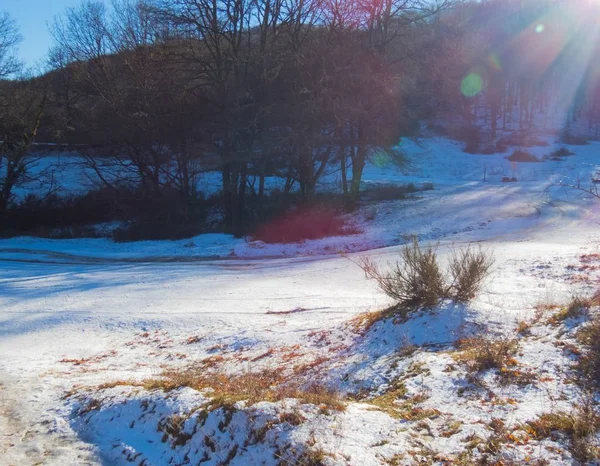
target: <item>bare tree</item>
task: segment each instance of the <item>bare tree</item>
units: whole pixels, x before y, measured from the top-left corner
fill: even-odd
[[[24,183],[32,180],[30,170],[31,166],[37,163],[38,159],[30,154],[30,149],[39,128],[44,108],[45,98],[43,90],[39,89],[36,82],[24,78],[19,80],[11,79],[22,68],[15,56],[16,47],[20,41],[21,37],[14,21],[8,14],[0,14],[0,213],[4,213],[9,204],[13,200],[15,188]]]
[[[39,162],[40,158],[31,153],[31,146],[35,139],[39,128],[45,105],[45,95],[42,89],[37,88],[35,83],[24,80],[5,82],[0,86],[3,106],[0,112],[0,213],[4,212],[13,198],[15,188],[27,182],[36,181],[41,181],[44,175],[40,173],[33,175],[30,169]]]
[[[138,183],[145,194],[156,196],[165,188],[178,187],[189,195],[191,191],[192,163],[188,142],[184,133],[190,127],[184,123],[196,115],[185,96],[184,76],[173,69],[169,56],[170,51],[151,12],[148,1],[116,0],[110,15],[102,2],[88,1],[68,10],[54,23],[53,32],[57,46],[55,54],[64,60],[63,73],[72,73],[80,89],[86,96],[84,114],[80,114],[80,125],[87,134],[87,142],[102,144],[109,163],[98,158],[97,154],[84,151],[84,155],[102,183],[109,185],[116,183]]]
[[[15,55],[16,48],[22,39],[15,22],[8,13],[0,13],[0,79],[5,79],[15,73],[20,69],[21,65]]]

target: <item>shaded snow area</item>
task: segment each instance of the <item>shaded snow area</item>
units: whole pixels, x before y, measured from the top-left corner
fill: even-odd
[[[435,189],[418,192],[406,199],[380,202],[367,202],[356,212],[346,215],[347,224],[359,234],[284,244],[269,244],[250,238],[237,238],[224,234],[205,234],[186,239],[170,241],[143,241],[132,243],[116,243],[106,238],[59,240],[26,237],[0,240],[0,251],[5,259],[52,261],[105,262],[110,260],[141,262],[164,260],[197,261],[218,258],[237,259],[335,255],[392,246],[405,242],[406,235],[418,235],[423,240],[465,241],[514,236],[520,230],[525,237],[530,226],[540,229],[540,223],[558,223],[563,227],[580,218],[580,195],[565,188],[554,188],[549,194],[547,190],[549,183],[562,181],[587,187],[595,173],[600,142],[585,146],[568,146],[577,156],[566,156],[563,160],[538,163],[519,163],[514,167],[506,158],[512,151],[491,155],[467,154],[461,151],[463,144],[439,138],[403,142],[402,149],[408,158],[407,166],[401,170],[389,160],[382,159],[365,167],[364,188],[412,183],[417,187],[432,183]],[[80,192],[90,188],[90,174],[82,171],[72,155],[62,157],[62,178],[57,175],[59,185],[70,187],[60,192],[68,193]],[[528,148],[539,159],[555,150],[558,146]],[[321,188],[339,185],[339,173],[329,175],[321,182]],[[217,174],[209,173],[205,176],[212,180],[205,188],[210,193],[218,188]],[[516,176],[519,181],[515,183],[501,182],[504,176]]]
[[[538,421],[548,414],[571,413],[587,403],[598,404],[598,396],[577,381],[576,363],[585,349],[579,334],[599,312],[592,304],[586,312],[559,315],[573,296],[590,296],[597,290],[600,272],[597,237],[600,201],[565,188],[547,188],[552,180],[588,180],[595,173],[600,144],[571,148],[575,154],[562,160],[517,165],[515,183],[500,182],[514,171],[504,154],[488,156],[463,154],[459,145],[444,139],[432,139],[403,146],[412,161],[403,173],[391,166],[369,166],[366,183],[433,183],[435,188],[404,200],[367,203],[348,220],[363,232],[353,236],[286,244],[268,244],[220,235],[203,235],[187,240],[116,244],[104,239],[58,240],[19,238],[0,240],[0,465],[252,465],[581,464],[581,454],[564,430],[543,435]],[[423,244],[435,244],[442,264],[463,244],[476,243],[495,257],[492,274],[477,297],[465,305],[445,300],[437,308],[404,314],[384,312],[392,303],[356,264],[365,256],[384,267],[399,258],[399,252],[409,235],[418,235]],[[501,366],[474,367],[477,340],[506,345],[507,356]],[[600,439],[593,431],[586,438],[591,453]],[[545,147],[532,149],[539,157],[554,149]]]

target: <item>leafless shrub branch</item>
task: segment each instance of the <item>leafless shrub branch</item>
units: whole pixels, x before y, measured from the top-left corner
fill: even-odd
[[[413,239],[412,243],[401,250],[401,260],[391,264],[391,269],[387,272],[382,272],[372,259],[364,257],[357,261],[367,278],[375,280],[382,291],[400,306],[420,306],[431,307],[437,305],[441,299],[452,299],[457,302],[466,302],[473,298],[480,289],[484,281],[489,275],[494,262],[490,254],[480,249],[474,249],[470,247],[456,251],[451,256],[447,271],[445,274],[439,264],[436,248],[431,246],[421,248],[417,240]]]

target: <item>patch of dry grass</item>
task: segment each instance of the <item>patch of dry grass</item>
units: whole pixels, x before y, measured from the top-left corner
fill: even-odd
[[[279,416],[279,421],[282,423],[287,423],[293,426],[301,425],[306,419],[302,414],[299,409],[293,409],[293,410],[286,412],[281,413]]]
[[[102,390],[114,388],[120,386],[142,386],[142,383],[133,381],[117,380],[116,381],[108,382],[102,384],[97,387],[98,390]]]
[[[478,336],[469,338],[458,340],[457,345],[458,352],[454,354],[454,359],[459,362],[465,365],[470,372],[479,372],[490,369],[497,369],[501,370],[517,364],[513,357],[518,348],[518,343],[516,339],[502,338],[493,338],[482,336]]]
[[[533,323],[522,320],[518,322],[517,323],[516,333],[521,336],[530,336],[531,334],[531,329],[533,325]]]
[[[575,296],[564,306],[563,306],[549,318],[548,323],[552,325],[559,325],[566,320],[572,318],[578,318],[586,314],[597,298],[586,298]]]
[[[560,412],[543,414],[538,419],[528,422],[525,430],[537,440],[552,437],[556,434],[565,435],[570,441],[569,448],[574,458],[583,463],[586,463],[600,457],[600,446],[593,438],[600,429],[600,417],[593,396],[589,396],[588,398],[578,405],[574,411],[570,413]]]
[[[353,331],[361,335],[365,335],[376,323],[388,319],[393,319],[395,324],[401,323],[406,321],[411,310],[411,308],[399,306],[393,306],[383,310],[367,312],[362,313],[352,318],[349,322],[349,324]]]
[[[385,393],[364,401],[367,403],[374,406],[394,418],[411,421],[415,421],[437,417],[442,413],[439,410],[419,407],[418,405],[426,400],[428,396],[421,394],[411,397],[407,397],[407,390],[404,381],[407,377],[411,377],[414,373],[410,370],[404,377],[394,382]]]
[[[399,419],[410,421],[417,421],[425,419],[435,418],[441,414],[440,410],[435,409],[419,407],[418,404],[423,402],[426,398],[419,396],[406,399],[402,399],[396,392],[390,392],[372,399],[368,403],[376,407],[390,416]]]
[[[333,455],[318,447],[305,447],[300,454],[291,459],[287,459],[282,456],[279,457],[279,466],[295,466],[299,465],[306,466],[324,466],[328,463],[325,461]]]
[[[538,381],[538,375],[533,369],[518,367],[519,363],[514,357],[518,349],[518,340],[508,338],[492,338],[485,336],[478,336],[462,339],[457,342],[457,351],[453,355],[454,359],[465,366],[470,374],[476,374],[489,369],[497,369],[498,380],[501,385],[513,385],[524,386],[532,384]],[[480,384],[478,377],[471,375],[469,380],[476,385]]]
[[[576,368],[585,382],[596,387],[600,386],[600,314],[590,322],[578,330],[576,337],[579,343],[584,347],[577,363]]]
[[[142,386],[148,390],[158,389],[166,391],[170,391],[182,387],[188,387],[198,390],[211,390],[211,401],[209,405],[213,408],[232,405],[237,402],[244,401],[250,405],[263,401],[277,402],[287,398],[297,399],[302,403],[311,404],[317,406],[324,412],[345,410],[345,402],[340,394],[319,383],[315,383],[304,386],[292,383],[285,378],[279,370],[267,370],[260,372],[239,375],[217,374],[207,374],[191,369],[164,372],[162,379],[147,380]]]

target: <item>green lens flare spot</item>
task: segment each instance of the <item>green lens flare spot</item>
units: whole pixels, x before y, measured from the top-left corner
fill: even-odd
[[[481,76],[475,73],[471,73],[462,80],[461,87],[461,91],[464,96],[469,97],[473,97],[480,93],[483,87],[483,80]]]
[[[538,24],[535,29],[536,33],[541,33],[545,30],[545,26],[542,24]]]
[[[386,168],[390,163],[390,158],[388,154],[383,151],[377,151],[374,155],[372,159],[372,164],[378,168]]]

